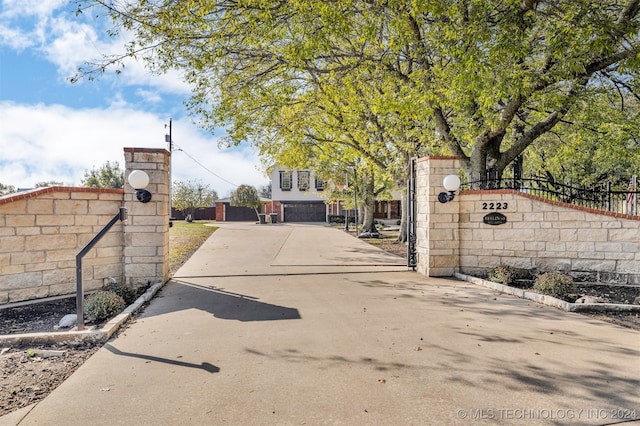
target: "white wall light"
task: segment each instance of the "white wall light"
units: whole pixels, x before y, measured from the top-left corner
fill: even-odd
[[[145,189],[149,182],[149,177],[145,171],[139,170],[134,170],[129,174],[128,179],[129,184],[136,190],[136,197],[140,202],[145,203],[149,202],[152,197],[151,193]]]
[[[438,201],[442,203],[447,203],[445,202],[452,201],[455,197],[455,192],[459,189],[461,182],[457,175],[449,175],[444,178],[443,183],[444,189],[448,192],[442,192],[438,194]]]

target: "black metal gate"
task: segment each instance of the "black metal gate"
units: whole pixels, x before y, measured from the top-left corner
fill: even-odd
[[[411,268],[414,272],[417,266],[416,243],[416,224],[415,220],[416,214],[416,201],[415,199],[416,189],[415,168],[416,158],[411,158],[410,163],[410,176],[407,188],[407,242],[408,240],[407,249],[407,266]]]

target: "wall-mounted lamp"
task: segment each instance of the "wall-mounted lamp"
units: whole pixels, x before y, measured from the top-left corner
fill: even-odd
[[[149,176],[144,171],[140,170],[134,170],[129,174],[128,179],[129,184],[136,190],[136,197],[140,202],[145,203],[149,202],[152,197],[151,193],[145,189],[149,182]]]
[[[445,203],[454,199],[455,195],[455,191],[459,189],[461,183],[459,177],[455,175],[449,175],[444,178],[443,183],[444,188],[448,193],[444,192],[438,193],[438,202]]]

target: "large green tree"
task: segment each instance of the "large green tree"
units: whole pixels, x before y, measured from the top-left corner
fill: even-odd
[[[581,103],[580,110],[572,115],[573,123],[561,123],[551,132],[541,137],[539,143],[526,153],[525,173],[544,177],[570,184],[591,187],[599,185],[608,185],[617,190],[627,190],[632,175],[640,175],[640,102],[636,99],[626,99],[623,108],[603,96],[593,103]],[[606,120],[605,118],[615,117],[615,120]]]
[[[568,133],[584,106],[599,102],[603,93],[619,105],[625,97],[637,96],[640,64],[640,0],[585,0],[563,1],[525,0],[335,0],[330,2],[262,0],[147,1],[81,0],[79,9],[96,4],[107,10],[115,24],[113,35],[124,29],[135,36],[123,55],[104,58],[80,72],[80,76],[100,72],[128,56],[143,57],[154,73],[178,68],[194,89],[188,106],[205,128],[227,127],[230,143],[249,140],[259,147],[263,155],[291,162],[304,161],[299,147],[306,143],[326,152],[342,144],[348,156],[357,151],[364,163],[374,164],[380,172],[397,183],[405,181],[410,157],[446,151],[459,156],[468,179],[476,179],[491,171],[501,175],[510,163],[562,123]],[[592,115],[596,128],[625,119],[617,115]]]
[[[264,98],[281,107],[314,92],[313,77],[331,76],[338,78],[372,69],[372,74],[384,73],[384,82],[394,81],[394,91],[385,93],[390,105],[401,118],[430,128],[452,153],[460,156],[467,174],[483,174],[488,168],[500,172],[526,148],[570,114],[578,100],[589,100],[593,90],[636,91],[640,48],[638,37],[640,4],[638,0],[578,0],[567,2],[524,0],[359,1],[355,0],[281,2],[272,0],[173,2],[104,2],[99,0],[86,2],[106,6],[117,24],[136,34],[129,48],[128,55],[144,55],[155,72],[179,67],[195,88],[190,106],[207,127],[231,122],[232,137],[239,139],[253,137],[263,129],[248,121],[245,115],[233,116],[224,103],[230,99],[253,104],[252,113],[264,106]],[[120,58],[106,58],[98,68]],[[361,80],[359,86],[367,86],[371,80]],[[272,122],[270,128],[287,124]]]

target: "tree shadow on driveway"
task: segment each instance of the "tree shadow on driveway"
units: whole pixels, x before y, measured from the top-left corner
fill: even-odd
[[[240,321],[267,321],[301,319],[298,309],[262,302],[253,297],[227,291],[217,288],[204,286],[185,281],[173,279],[165,286],[151,304],[143,311],[142,318],[190,309],[196,309],[211,313],[215,318]]]

